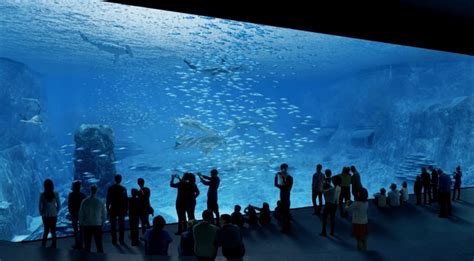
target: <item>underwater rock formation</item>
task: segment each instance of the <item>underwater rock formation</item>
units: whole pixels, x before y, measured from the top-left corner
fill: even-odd
[[[0,111],[0,127],[2,131],[0,138],[0,239],[9,240],[16,234],[26,234],[28,227],[27,216],[38,216],[38,203],[39,195],[42,190],[42,183],[45,178],[52,178],[58,187],[65,178],[59,175],[58,166],[62,166],[59,153],[51,146],[53,142],[50,137],[50,132],[47,126],[47,121],[43,120],[40,125],[24,121],[37,116],[44,119],[45,112],[39,107],[46,102],[41,93],[41,89],[36,76],[25,64],[5,58],[0,58],[0,103],[3,107]]]
[[[74,138],[75,142],[74,163],[74,178],[82,181],[85,188],[87,189],[90,185],[95,184],[100,188],[99,193],[100,197],[104,197],[106,192],[106,188],[113,183],[114,177],[116,173],[114,147],[114,132],[108,125],[97,125],[83,124],[76,130]]]
[[[457,165],[467,168],[474,166],[474,154],[470,153],[474,147],[474,96],[461,96],[427,106],[411,114],[408,119],[408,126],[412,126],[396,136],[401,137],[405,136],[409,138],[405,150],[413,152],[424,153],[427,157],[432,159],[431,163],[443,168],[450,175]]]
[[[390,68],[390,74],[383,68],[351,77],[340,81],[331,86],[335,95],[322,106],[330,109],[321,115],[323,125],[334,125],[339,126],[331,136],[321,136],[327,139],[327,153],[332,154],[332,165],[356,164],[365,176],[373,179],[374,184],[397,182],[394,178],[411,182],[419,175],[421,167],[434,167],[442,169],[450,175],[458,164],[464,170],[463,185],[472,184],[474,178],[471,174],[474,170],[474,154],[470,153],[474,147],[474,96],[472,68],[461,62],[459,63],[430,63]],[[352,158],[351,153],[357,156]],[[373,166],[379,166],[378,170]]]

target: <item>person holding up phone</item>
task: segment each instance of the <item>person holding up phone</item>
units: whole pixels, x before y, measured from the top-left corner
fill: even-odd
[[[177,235],[181,235],[182,232],[186,230],[187,223],[186,222],[186,196],[184,182],[177,173],[170,176],[172,177],[171,178],[170,183],[170,187],[175,188],[177,189],[176,208],[176,210],[178,218],[178,231],[174,234]],[[177,182],[174,181],[177,180]]]
[[[211,212],[215,214],[215,220],[214,217],[212,223],[217,225],[218,227],[220,218],[219,214],[218,197],[218,190],[220,183],[220,178],[218,177],[218,173],[217,169],[213,169],[210,171],[211,177],[207,176],[200,174],[202,173],[197,173],[198,176],[203,184],[209,187],[207,195],[208,196],[207,203],[207,209],[211,211]]]

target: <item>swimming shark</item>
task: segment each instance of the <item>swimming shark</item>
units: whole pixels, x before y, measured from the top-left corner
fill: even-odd
[[[177,137],[174,148],[179,149],[197,147],[206,155],[218,147],[223,145],[227,143],[227,137],[231,131],[235,128],[235,123],[228,129],[222,132],[214,129],[200,121],[189,117],[185,117],[176,119],[176,120],[180,126],[189,129],[199,132],[195,135],[190,135],[185,133]]]
[[[189,117],[184,117],[180,118],[177,118],[176,121],[179,125],[181,127],[189,129],[193,129],[199,131],[210,133],[215,132],[215,130],[203,123],[199,121]]]
[[[88,43],[96,47],[100,50],[110,53],[114,55],[114,64],[118,62],[119,57],[122,55],[128,55],[133,58],[134,56],[131,47],[128,45],[121,45],[116,43],[108,42],[103,42],[95,40],[92,40],[81,32],[79,32],[80,35],[83,40]]]
[[[243,67],[242,65],[237,65],[229,66],[225,60],[221,58],[221,66],[205,68],[197,65],[186,59],[183,60],[188,66],[191,69],[204,74],[209,74],[213,76],[219,75],[222,74],[229,74],[235,72],[240,71],[244,68]]]
[[[194,137],[189,136],[183,137],[179,137],[175,144],[175,149],[179,149],[197,147],[206,155],[207,155],[212,151],[218,147],[226,143],[225,137],[219,134],[213,135],[209,135]]]

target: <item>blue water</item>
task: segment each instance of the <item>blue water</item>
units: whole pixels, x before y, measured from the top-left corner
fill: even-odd
[[[129,189],[136,187],[136,178],[143,177],[152,191],[152,207],[169,222],[176,222],[174,203],[176,191],[169,186],[170,175],[187,171],[208,173],[213,167],[220,170],[221,182],[219,202],[222,213],[230,213],[235,203],[241,205],[269,203],[273,209],[279,193],[273,186],[273,177],[281,163],[288,163],[295,182],[292,193],[292,207],[301,207],[311,205],[311,176],[318,162],[338,174],[343,166],[356,165],[361,173],[363,183],[371,194],[392,183],[411,182],[422,164],[431,164],[451,173],[458,164],[464,169],[463,185],[474,185],[473,127],[474,123],[474,59],[469,56],[251,24],[98,2],[3,1],[0,5],[0,56],[24,64],[32,74],[40,90],[38,97],[22,97],[39,99],[43,121],[41,127],[27,122],[19,128],[43,128],[49,137],[40,145],[53,149],[59,159],[49,169],[30,169],[31,175],[52,179],[66,194],[73,177],[74,132],[82,124],[106,124],[114,130],[116,145],[126,152],[116,163],[117,172],[123,174],[125,186]],[[35,208],[13,221],[7,211],[0,213],[11,224],[19,223],[15,233],[17,241],[36,230],[35,218],[38,214]],[[0,201],[10,213],[21,207],[9,196],[8,183],[3,178],[0,187]],[[42,188],[37,181],[33,187],[25,183],[25,190],[34,202]],[[198,185],[202,193],[198,199],[197,214],[204,210],[206,186]],[[210,140],[186,144],[189,138],[208,136]],[[0,128],[13,128],[12,123],[1,120]],[[152,170],[135,170],[133,166],[151,166]],[[14,172],[0,168],[0,177]],[[12,239],[11,233],[2,235],[0,230],[0,238]],[[21,137],[13,137],[19,143],[25,143]],[[8,97],[9,93],[2,93],[0,98]],[[19,112],[11,111],[4,118]]]

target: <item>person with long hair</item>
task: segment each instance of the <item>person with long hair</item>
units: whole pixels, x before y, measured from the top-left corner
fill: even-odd
[[[187,215],[187,220],[194,220],[195,218],[195,213],[196,201],[197,197],[201,194],[196,184],[196,178],[194,174],[192,173],[185,173],[184,177],[185,183],[184,182],[185,198],[185,211]]]
[[[59,197],[58,193],[54,191],[54,182],[50,179],[46,179],[44,182],[44,192],[40,193],[39,206],[39,212],[42,217],[44,231],[42,239],[42,246],[45,247],[46,245],[48,235],[51,231],[52,239],[52,243],[51,247],[56,249],[56,240],[57,242],[56,231],[57,217],[61,206]]]

